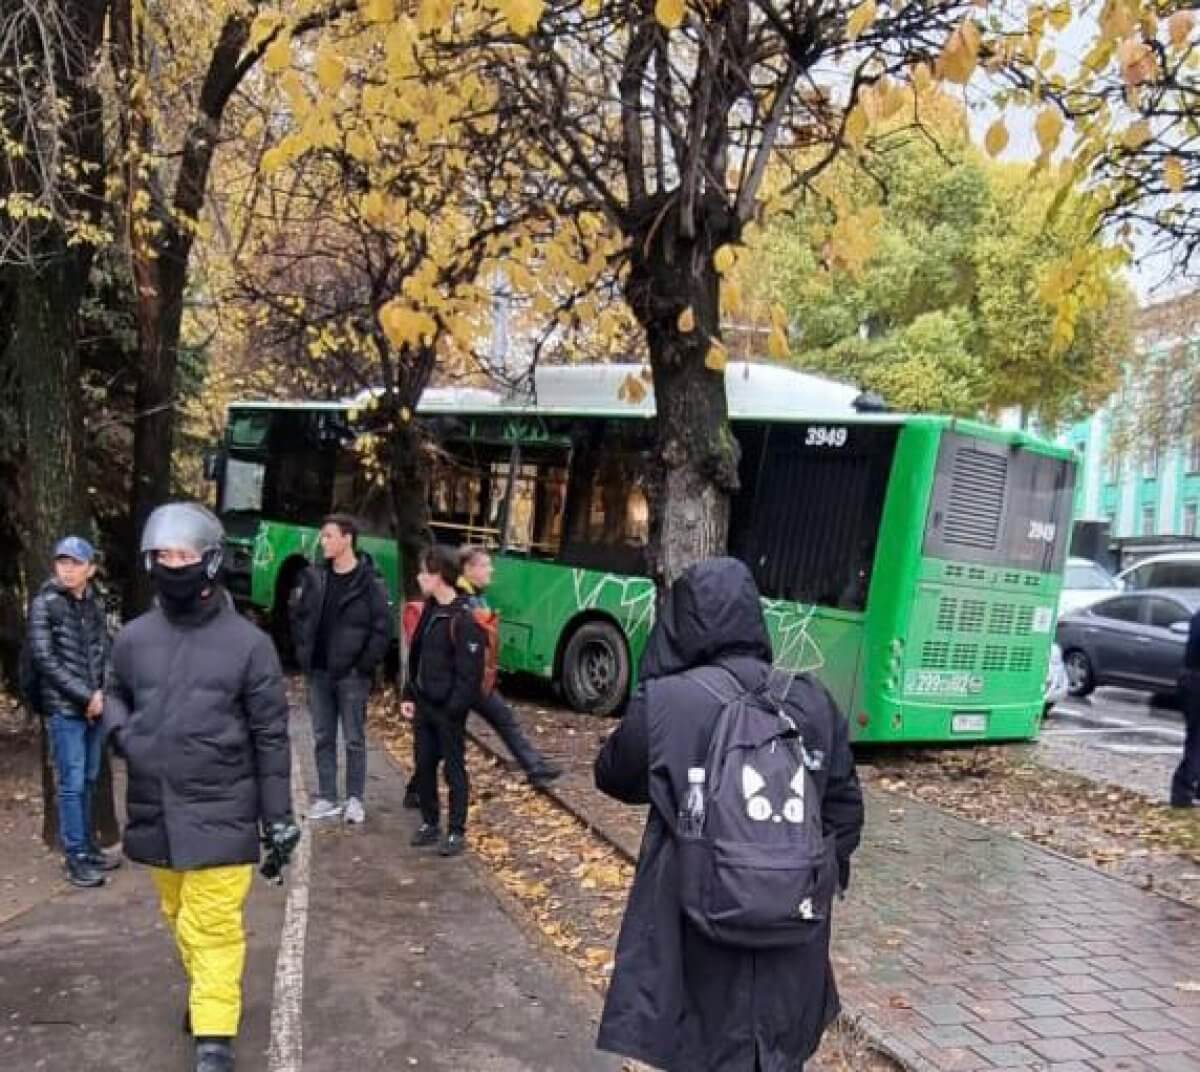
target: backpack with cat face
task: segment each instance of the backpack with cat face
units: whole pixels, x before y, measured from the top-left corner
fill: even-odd
[[[809,751],[785,704],[793,675],[774,670],[760,689],[746,691],[732,674],[718,668],[702,668],[686,674],[722,704],[705,758],[705,808],[701,835],[686,838],[676,830],[682,907],[691,924],[713,941],[744,948],[769,948],[804,944],[824,931],[837,887],[838,872],[834,837],[824,838],[820,791],[815,775],[826,759],[819,751]]]

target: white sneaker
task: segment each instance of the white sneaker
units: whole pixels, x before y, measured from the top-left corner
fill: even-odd
[[[311,806],[308,817],[312,821],[321,821],[340,817],[342,813],[342,806],[334,802],[318,798]]]
[[[358,798],[350,797],[346,802],[344,812],[344,819],[347,824],[362,824],[365,820],[365,810],[363,804]]]

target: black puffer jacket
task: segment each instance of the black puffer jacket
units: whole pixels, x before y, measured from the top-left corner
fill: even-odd
[[[83,599],[76,599],[53,578],[44,584],[32,602],[29,615],[28,641],[39,681],[40,707],[45,715],[60,714],[82,717],[93,694],[103,687],[110,646],[104,609],[93,587],[89,585]]]
[[[414,633],[408,660],[408,680],[404,695],[429,712],[443,714],[454,719],[465,719],[478,700],[483,678],[486,650],[486,638],[472,615],[468,598],[461,596],[449,604],[441,605],[434,600],[428,600]]]
[[[334,677],[342,677],[353,671],[370,676],[386,656],[392,637],[392,619],[385,585],[369,555],[359,552],[357,556],[359,565],[338,606],[331,609],[336,616],[331,630],[325,668]],[[331,565],[325,562],[305,569],[291,607],[291,623],[297,661],[305,673],[313,669],[313,659],[322,617]]]
[[[260,825],[291,816],[288,708],[279,661],[270,639],[235,611],[227,595],[218,588],[193,615],[169,617],[158,607],[125,626],[115,641],[104,719],[118,753],[126,758],[128,823],[123,840],[125,854],[137,862],[183,870],[252,863],[260,858]]]
[[[829,957],[829,928],[804,946],[756,951],[714,944],[685,922],[680,905],[675,842],[671,832],[686,786],[686,768],[703,763],[721,704],[683,671],[702,666],[722,666],[747,689],[759,687],[768,677],[772,654],[756,588],[747,567],[734,559],[715,559],[691,568],[672,588],[650,638],[640,670],[641,682],[617,730],[609,738],[594,767],[598,788],[622,801],[652,805],[617,949],[614,975],[608,993],[598,1039],[599,1048],[639,1059],[670,1072],[795,1072],[812,1053],[840,1007]],[[806,674],[795,677],[785,704],[811,750],[822,750],[828,759],[816,773],[826,836],[835,836],[844,879],[863,824],[862,798],[848,741],[848,726],[823,686]]]

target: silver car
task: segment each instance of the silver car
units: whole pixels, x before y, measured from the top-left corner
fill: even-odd
[[[1057,640],[1062,650],[1072,696],[1086,696],[1098,686],[1110,684],[1156,691],[1169,691],[1177,688],[1191,619],[1200,607],[1200,589],[1154,589],[1120,594],[1063,617],[1058,623]]]

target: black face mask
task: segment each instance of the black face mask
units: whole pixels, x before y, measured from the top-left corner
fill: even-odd
[[[213,585],[203,561],[179,568],[169,568],[157,562],[151,567],[151,576],[165,610],[170,613],[185,613],[196,608],[204,591]]]

